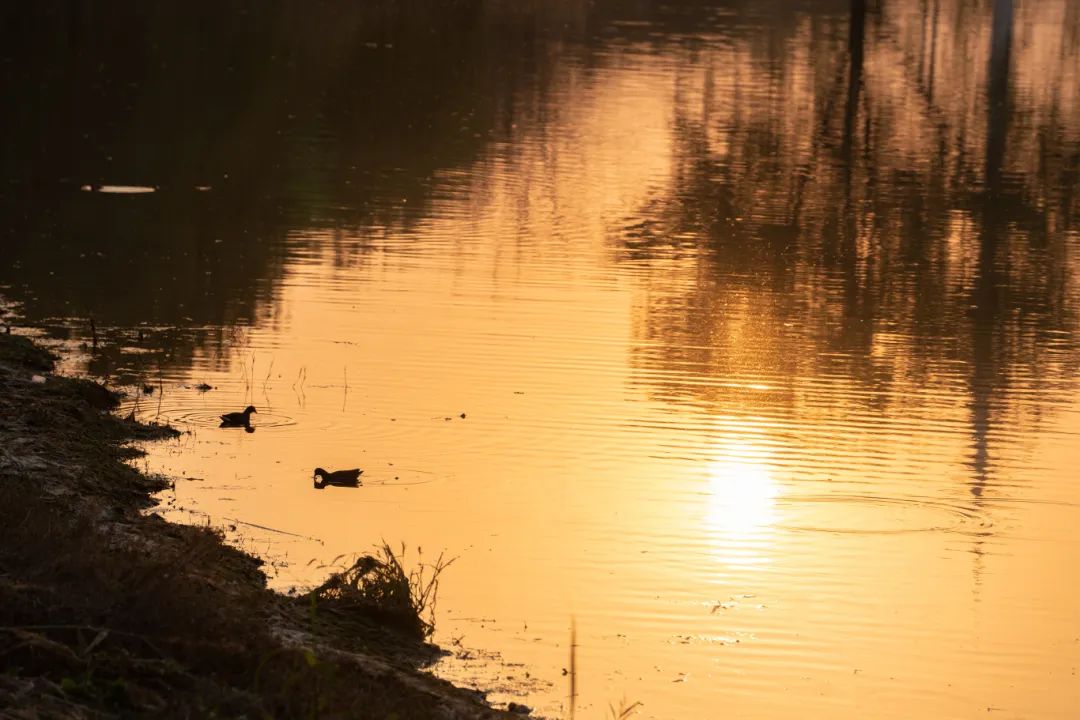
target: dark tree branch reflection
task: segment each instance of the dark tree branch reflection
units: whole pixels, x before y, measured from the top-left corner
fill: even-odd
[[[764,404],[801,416],[845,411],[806,405],[807,379],[853,378],[863,389],[847,395],[857,408],[932,415],[941,398],[923,391],[943,387],[966,366],[973,495],[980,496],[993,471],[993,440],[999,427],[1014,432],[1042,412],[1078,365],[1074,339],[1078,315],[1075,275],[1075,175],[1080,147],[1080,104],[1060,91],[1076,79],[1077,37],[1064,25],[1046,21],[1046,6],[1002,0],[976,6],[944,0],[915,3],[852,1],[846,12],[800,16],[770,26],[780,37],[768,43],[721,43],[683,55],[678,86],[705,85],[697,94],[677,90],[673,126],[674,173],[667,194],[655,197],[628,225],[621,242],[626,261],[696,267],[693,287],[674,287],[656,279],[638,313],[636,362],[642,384],[667,402],[699,404],[716,412],[753,412]],[[1060,52],[1016,54],[1012,37],[1037,35]],[[714,380],[692,383],[667,368]],[[772,387],[766,395],[744,389],[754,382]]]

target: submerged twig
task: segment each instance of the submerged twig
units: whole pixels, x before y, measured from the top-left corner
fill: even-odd
[[[304,384],[306,381],[306,366],[302,366],[298,373],[297,380],[293,383],[292,388],[297,397],[298,403],[302,406],[304,405],[306,398],[304,391]]]
[[[570,634],[569,683],[569,716],[570,720],[574,720],[575,715],[577,691],[576,682],[576,654],[577,650],[576,635],[576,621],[572,616]]]
[[[317,538],[278,529],[263,525],[240,520],[235,518],[223,517],[222,519],[238,524],[256,528],[279,534],[295,537],[308,540],[314,540],[320,542]],[[207,513],[207,519],[209,524],[210,517]]]

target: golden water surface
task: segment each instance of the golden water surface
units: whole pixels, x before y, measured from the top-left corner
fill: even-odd
[[[262,10],[72,8],[10,11],[3,65],[5,94],[22,98],[5,121],[1,289],[22,319],[68,339],[77,365],[116,382],[156,386],[128,407],[191,432],[151,448],[144,467],[177,478],[158,511],[174,520],[225,524],[233,541],[267,559],[273,587],[303,588],[322,579],[336,559],[384,540],[458,558],[441,579],[435,640],[451,651],[434,672],[553,717],[568,716],[570,622],[577,626],[577,718],[606,718],[623,699],[645,718],[1074,718],[1080,705],[1080,6],[1066,0],[927,0],[863,2],[579,3],[285,4]],[[362,489],[312,489],[313,467],[364,469]],[[217,428],[217,414],[255,404],[254,433]],[[92,316],[101,338],[99,352],[80,351]]]

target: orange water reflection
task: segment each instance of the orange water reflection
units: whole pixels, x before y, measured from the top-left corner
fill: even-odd
[[[717,459],[708,464],[708,497],[706,513],[706,532],[711,535],[716,558],[724,562],[743,566],[769,562],[767,543],[777,517],[776,500],[779,491],[769,464],[769,454],[750,439],[739,436],[720,444],[717,450]]]
[[[0,276],[42,322],[92,310],[118,339],[90,361],[100,374],[164,377],[165,397],[140,400],[139,413],[190,428],[180,443],[153,447],[146,466],[181,478],[162,512],[237,525],[233,540],[268,558],[275,587],[314,583],[331,559],[386,539],[460,556],[442,586],[438,641],[463,643],[437,670],[558,716],[564,713],[569,618],[579,626],[582,716],[597,717],[622,696],[645,702],[647,717],[970,717],[996,708],[1014,716],[1069,718],[1078,704],[1075,440],[1080,430],[1080,195],[1074,192],[1080,137],[1080,25],[1075,2],[939,2],[826,3],[812,9],[775,3],[508,6],[492,2],[468,17],[431,6],[419,21],[357,8],[342,15],[260,18],[235,87],[216,75],[209,119],[184,117],[223,146],[199,159],[215,174],[211,193],[177,190],[207,180],[187,155],[208,144],[161,117],[180,81],[151,65],[141,112],[189,143],[161,143],[155,165],[145,159],[138,127],[102,168],[82,146],[64,156],[46,142],[11,148],[12,177],[127,172],[105,180],[162,187],[140,198],[58,191],[39,212],[23,212],[37,191],[11,190],[13,267]],[[312,491],[313,466],[365,468],[363,489]],[[252,402],[259,408],[256,433],[224,433],[202,421]],[[95,109],[113,125],[131,121],[105,101]],[[431,26],[445,29],[446,44],[432,43]]]

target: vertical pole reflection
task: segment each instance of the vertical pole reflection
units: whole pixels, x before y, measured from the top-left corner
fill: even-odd
[[[849,60],[847,92],[844,114],[843,136],[841,142],[841,158],[844,196],[840,256],[844,280],[845,303],[848,319],[853,321],[849,327],[858,328],[864,327],[859,316],[856,242],[859,229],[858,218],[852,191],[853,173],[853,149],[859,102],[863,79],[866,0],[851,0],[850,9],[848,46]]]
[[[851,140],[854,130],[854,123],[856,118],[859,95],[862,83],[866,6],[866,0],[851,0],[849,27],[849,76],[847,102],[845,112],[843,145],[846,160],[849,156]]]
[[[971,394],[971,418],[974,447],[970,464],[973,472],[971,494],[981,496],[988,479],[990,462],[989,437],[992,421],[992,404],[999,372],[995,349],[995,329],[1000,315],[999,282],[996,259],[1005,223],[1002,214],[1002,165],[1005,153],[1009,106],[1008,91],[1013,13],[1012,0],[994,0],[987,85],[987,124],[983,191],[981,199],[980,240],[977,275],[974,291],[973,346],[973,368]]]
[[[936,60],[938,40],[940,5],[940,0],[934,0],[931,23],[931,36],[929,64],[926,83],[928,101],[932,106],[934,102],[934,93],[936,70]]]
[[[986,149],[985,188],[988,193],[995,194],[999,191],[1001,166],[1004,157],[1009,109],[1008,89],[1013,21],[1013,0],[994,0],[987,87],[987,113],[988,117]]]

